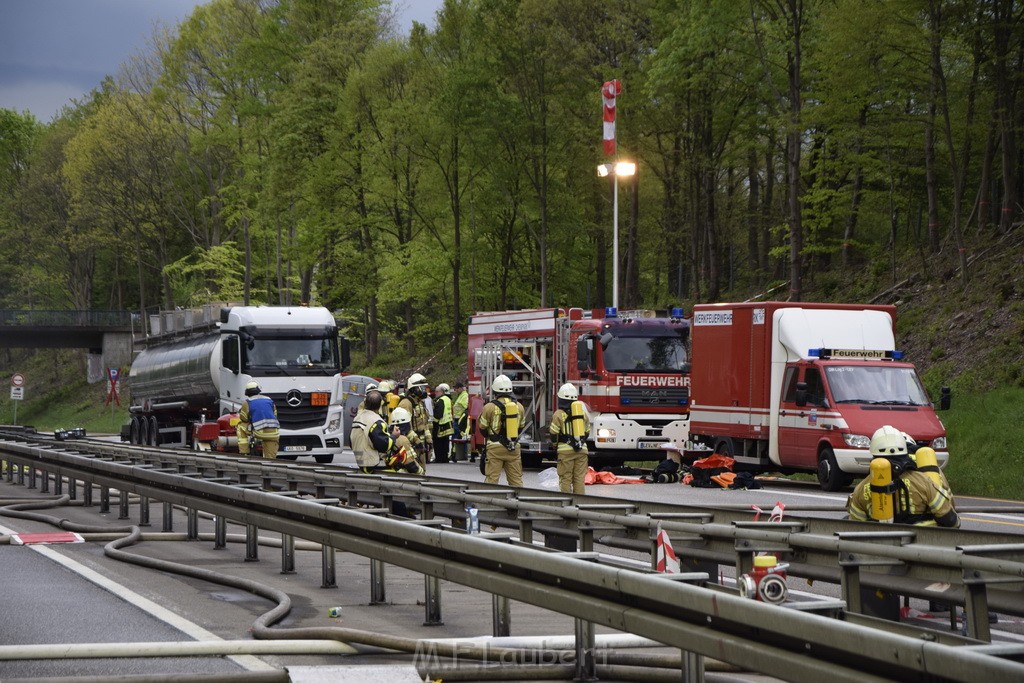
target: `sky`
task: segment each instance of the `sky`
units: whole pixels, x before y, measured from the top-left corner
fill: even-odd
[[[171,28],[187,17],[194,6],[204,3],[194,0],[0,0],[0,107],[22,112],[28,110],[43,122],[48,122],[72,99],[81,99],[100,84],[105,75],[116,76],[118,69],[133,54],[146,49],[157,25]],[[407,34],[414,20],[433,27],[435,14],[444,0],[393,0],[399,11],[400,30]]]

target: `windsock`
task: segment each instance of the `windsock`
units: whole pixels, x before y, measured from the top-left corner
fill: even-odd
[[[616,151],[615,123],[616,119],[616,96],[621,93],[621,84],[619,80],[613,80],[604,83],[602,87],[603,113],[603,146],[605,155],[614,155]]]

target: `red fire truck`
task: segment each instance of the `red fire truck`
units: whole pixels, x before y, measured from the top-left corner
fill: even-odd
[[[868,446],[875,429],[889,424],[909,434],[921,446],[933,447],[941,466],[948,460],[946,433],[912,364],[901,361],[902,354],[894,348],[895,306],[785,302],[695,305],[693,317],[693,355],[700,360],[693,373],[690,439],[715,451],[736,458],[736,467],[755,471],[816,472],[822,489],[835,491],[867,472],[871,459]],[[951,399],[946,388],[939,404],[946,409]]]
[[[537,466],[555,453],[546,428],[556,404],[556,392],[564,382],[574,382],[589,411],[592,425],[590,443],[591,457],[610,463],[628,460],[661,460],[664,456],[663,445],[682,446],[688,435],[689,379],[689,321],[684,319],[682,309],[672,309],[667,316],[659,317],[652,311],[618,312],[614,309],[545,308],[478,313],[470,317],[468,331],[470,416],[474,427],[485,402],[491,399],[490,384],[501,373],[512,379],[515,396],[523,403],[526,413],[520,439],[525,466]],[[478,430],[471,428],[471,449],[482,454],[484,442]]]

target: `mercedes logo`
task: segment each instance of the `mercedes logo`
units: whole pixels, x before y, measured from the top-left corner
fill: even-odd
[[[292,389],[287,393],[286,397],[286,401],[289,406],[293,407],[297,407],[301,405],[302,401],[302,395],[300,391],[296,389]]]

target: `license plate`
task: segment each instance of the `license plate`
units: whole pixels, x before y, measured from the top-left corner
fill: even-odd
[[[309,450],[304,446],[285,446],[282,450],[286,452],[303,452]]]
[[[639,442],[636,447],[641,450],[650,449],[656,449],[661,448],[662,442]]]

